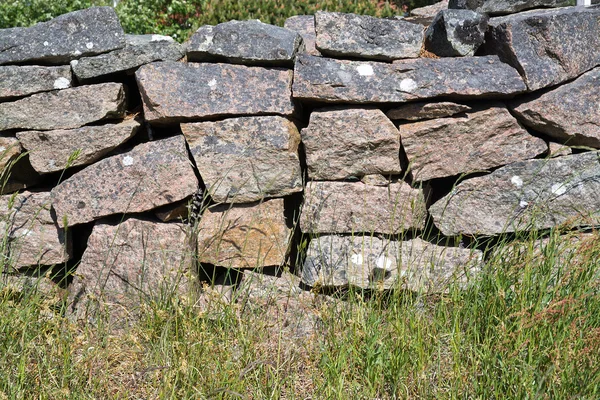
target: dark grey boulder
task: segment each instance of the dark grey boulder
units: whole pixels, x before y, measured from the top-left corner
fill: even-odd
[[[393,63],[350,61],[304,55],[300,55],[296,62],[293,86],[292,91],[295,99],[334,103],[351,103],[360,104],[378,102],[404,102],[443,96],[459,99],[472,98],[509,97],[525,91],[526,87],[517,71],[494,56],[432,59],[426,58],[400,60]]]
[[[459,184],[446,196],[434,203],[429,209],[435,224],[444,235],[494,235],[510,232],[557,227],[600,226],[600,152],[595,151],[547,159],[538,159],[514,163],[500,168],[487,175],[466,180]]]
[[[292,66],[295,57],[302,43],[302,38],[297,32],[280,27],[263,23],[258,20],[238,21],[234,20],[213,26],[209,25],[200,27],[194,34],[187,45],[187,51],[188,61],[225,61],[237,64],[274,66]]]
[[[522,98],[510,104],[512,111],[522,123],[542,133],[571,146],[585,146],[600,148],[600,68],[595,68],[569,83],[562,85],[555,89],[542,94]]]
[[[41,92],[68,88],[72,86],[72,80],[71,71],[68,66],[46,67],[40,66],[0,66],[0,101],[13,98],[25,96],[36,93]]]
[[[484,41],[484,35],[487,28],[488,16],[469,10],[442,10],[436,16],[431,24],[427,29],[425,33],[425,49],[441,57],[452,57],[473,56],[477,50]]]
[[[481,48],[487,54],[497,54],[505,62],[509,63],[519,71],[531,91],[559,84],[576,77],[600,64],[600,7],[570,7],[553,10],[535,10],[507,16],[490,19],[486,42]]]
[[[175,42],[170,36],[156,35],[126,35],[126,39],[127,45],[123,48],[104,54],[92,57],[86,57],[76,60],[71,61],[71,67],[75,75],[79,82],[87,82],[94,79],[121,72],[130,72],[145,64],[156,61],[175,61],[179,60],[185,56],[185,50],[183,46]]]
[[[294,31],[300,34],[303,40],[304,48],[299,50],[299,52],[317,56],[322,55],[316,48],[316,37],[314,15],[299,15],[287,18],[284,23],[284,28]]]
[[[76,11],[62,15],[49,21],[40,23],[28,28],[13,28],[0,30],[0,64],[25,63],[66,64],[72,60],[85,56],[90,56],[118,49],[125,46],[125,37],[117,15],[112,7],[93,7],[84,10]]]
[[[418,57],[423,43],[423,26],[398,19],[383,19],[365,15],[359,15],[347,13],[327,12],[318,11],[315,15],[316,47],[324,55],[338,57],[354,57],[358,58],[389,61],[397,59]]]
[[[526,10],[540,8],[552,8],[568,6],[572,4],[569,0],[450,0],[448,6],[449,9],[466,9],[488,14],[489,15],[500,15],[517,13]]]

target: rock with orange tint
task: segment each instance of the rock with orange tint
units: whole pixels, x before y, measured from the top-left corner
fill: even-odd
[[[284,199],[273,199],[262,203],[238,205],[219,205],[208,208],[202,215],[198,229],[198,258],[200,262],[231,268],[260,268],[268,266],[280,266],[285,263],[292,229],[287,226],[284,214]]]

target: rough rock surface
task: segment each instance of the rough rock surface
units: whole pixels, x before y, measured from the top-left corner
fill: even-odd
[[[500,58],[517,69],[520,73],[531,91],[558,84],[577,77],[600,64],[600,34],[600,7],[569,7],[553,10],[535,10],[507,16],[489,19],[490,29],[486,35],[485,52],[489,54],[498,54]]]
[[[126,35],[126,47],[104,54],[92,57],[86,57],[71,61],[71,67],[79,82],[86,82],[94,79],[121,72],[128,72],[145,64],[156,61],[175,61],[179,60],[185,56],[185,48],[168,36],[147,34],[149,35]]]
[[[98,54],[121,48],[125,45],[124,33],[116,13],[112,7],[94,7],[83,10],[77,11],[62,15],[49,21],[40,23],[28,28],[13,28],[0,30],[0,64],[25,63],[65,64],[76,58]]]
[[[127,152],[101,160],[77,173],[57,186],[52,191],[52,204],[56,212],[59,225],[64,226],[66,216],[68,226],[89,222],[102,217],[114,214],[143,212],[167,204],[176,202],[190,196],[197,190],[198,184],[189,160],[183,136],[173,137],[139,145]]]
[[[305,194],[305,200],[300,218],[300,226],[303,233],[356,233],[360,232],[397,234],[408,229],[424,229],[426,215],[423,191],[419,189],[413,189],[406,182],[391,183],[386,187],[368,185],[361,182],[320,182],[316,181],[307,183]]]
[[[263,23],[258,20],[241,21],[233,20],[215,26],[207,25],[200,27],[193,35],[187,45],[187,55],[189,61],[218,61],[239,64],[271,66],[292,66],[296,54],[302,43],[302,37],[296,32],[285,28]]]
[[[279,197],[302,191],[302,177],[298,151],[300,135],[296,127],[291,121],[279,116],[266,116],[264,117],[246,117],[226,119],[222,121],[181,124],[181,128],[185,136],[203,181],[213,200],[217,202],[240,203],[257,201],[267,197]]]
[[[316,47],[322,54],[328,56],[355,57],[359,58],[389,61],[397,59],[418,57],[422,46],[424,34],[422,26],[398,19],[383,19],[370,16],[347,13],[327,12],[319,11],[315,13]]]
[[[299,53],[305,53],[316,56],[322,55],[316,48],[316,37],[314,15],[299,15],[287,18],[284,23],[284,28],[294,31],[300,34],[303,40],[304,45],[304,49],[299,49]]]
[[[549,228],[561,225],[567,227],[598,225],[600,221],[600,152],[587,152],[573,155],[544,160],[532,160],[514,163],[503,167],[487,175],[466,180],[457,185],[449,194],[432,205],[429,209],[435,224],[445,235],[492,235],[508,232]]]
[[[471,57],[432,59],[426,58],[396,61],[392,64],[385,63],[350,61],[300,55],[296,60],[293,89],[295,99],[335,103],[405,102],[442,96],[457,98],[472,98],[505,97],[524,92],[527,88],[516,70],[495,57]]]
[[[121,327],[135,319],[143,305],[172,298],[181,298],[185,301],[193,300],[197,284],[193,263],[193,245],[189,238],[189,228],[182,224],[173,223],[167,224],[130,218],[119,224],[96,223],[88,240],[87,247],[69,288],[69,305],[67,311],[71,318],[96,324],[107,315],[113,327]]]
[[[478,171],[536,157],[548,150],[545,141],[531,135],[519,125],[517,121],[504,106],[496,104],[487,109],[462,116],[423,121],[400,125],[400,132],[403,146],[409,161],[414,180],[422,181]]]
[[[443,10],[448,9],[449,0],[443,0],[438,2],[431,5],[412,9],[409,14],[414,17],[429,18],[433,19],[439,12]]]
[[[71,69],[67,66],[48,67],[38,66],[0,66],[0,100],[10,99],[10,98],[26,96],[35,93],[68,88],[72,86]]]
[[[530,9],[539,8],[552,8],[570,6],[572,3],[566,0],[450,0],[448,6],[449,9],[467,9],[490,15],[496,15],[511,14]]]
[[[45,130],[77,128],[89,123],[107,119],[121,118],[125,115],[126,102],[124,89],[122,84],[114,83],[101,84],[78,87],[46,93],[40,93],[12,102],[0,103],[0,131],[12,129]]]
[[[571,82],[560,86],[548,92],[531,97],[522,98],[510,105],[511,109],[522,123],[542,133],[571,146],[585,146],[600,148],[600,89],[600,68],[595,68]]]
[[[550,157],[556,157],[561,156],[568,155],[572,154],[572,150],[570,147],[554,142],[550,142],[548,143],[549,147],[549,153]]]
[[[360,236],[346,237],[327,235],[312,240],[309,246],[308,253],[302,271],[302,282],[309,286],[332,287],[355,286],[366,289],[379,289],[400,288],[423,293],[442,293],[447,291],[452,283],[464,287],[481,270],[482,258],[482,251],[438,246],[417,238],[406,241],[391,241],[368,236]]]
[[[452,57],[473,56],[484,41],[484,35],[487,28],[488,16],[469,10],[443,10],[439,12],[425,32],[425,48],[430,52],[441,57]]]
[[[187,64],[172,62],[158,62],[142,66],[136,73],[136,77],[144,105],[144,116],[147,121],[168,123],[201,118],[249,114],[271,114],[292,115],[295,111],[291,95],[292,71],[276,68],[251,67],[223,64]]]
[[[24,192],[14,196],[10,195],[0,196],[0,227],[2,231],[8,238],[8,242],[3,251],[9,266],[16,268],[41,265],[51,265],[64,263],[70,258],[71,246],[71,237],[65,235],[64,231],[57,226],[52,216],[51,210],[50,193],[46,192],[33,193],[29,192]]]
[[[311,113],[309,125],[301,131],[302,141],[304,145],[309,178],[317,180],[335,180],[372,174],[392,175],[401,173],[399,156],[400,144],[400,136],[398,130],[380,109],[372,109],[354,108],[350,109],[324,109],[316,110]]]
[[[284,213],[284,199],[274,199],[260,203],[237,205],[219,205],[208,208],[203,214],[198,227],[198,262],[231,268],[260,268],[268,266],[282,266],[285,262],[292,230],[286,224]]]
[[[21,153],[21,147],[19,142],[16,138],[10,137],[0,137],[0,177],[6,172],[8,172],[7,167],[10,168],[12,164]]]
[[[66,168],[90,164],[98,160],[108,153],[134,136],[140,125],[136,120],[128,120],[121,123],[96,126],[85,126],[80,128],[69,130],[39,131],[25,131],[17,133],[17,137],[24,149],[28,151],[30,164],[40,174],[60,171]]]
[[[405,120],[414,121],[439,118],[447,117],[464,112],[470,111],[472,107],[452,102],[415,102],[413,103],[408,103],[392,109],[387,112],[386,116],[392,120]]]

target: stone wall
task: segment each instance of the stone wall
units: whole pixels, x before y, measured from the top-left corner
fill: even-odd
[[[92,321],[99,309],[117,316],[134,314],[141,302],[172,292],[189,299],[204,274],[227,268],[260,270],[266,267],[289,267],[308,288],[356,286],[367,289],[402,287],[415,291],[444,292],[452,282],[463,285],[484,267],[485,255],[475,239],[557,227],[580,230],[600,225],[600,148],[600,7],[535,8],[562,6],[561,1],[503,2],[495,0],[452,2],[423,25],[404,20],[324,12],[289,18],[284,29],[254,21],[235,21],[201,28],[183,46],[159,35],[125,35],[112,8],[102,6],[64,15],[33,27],[0,30],[0,164],[4,171],[0,211],[5,238],[3,280],[34,274],[68,278],[69,314]]]

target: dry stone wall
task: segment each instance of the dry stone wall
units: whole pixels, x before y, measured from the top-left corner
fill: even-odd
[[[564,5],[559,1],[451,1],[434,6],[435,17],[415,22],[327,12],[289,18],[283,29],[256,21],[236,21],[200,28],[183,46],[161,35],[125,35],[111,7],[97,7],[64,15],[33,27],[0,30],[0,165],[3,170],[0,215],[3,232],[3,275],[14,277],[26,271],[68,271],[68,312],[75,318],[94,322],[101,310],[120,320],[134,316],[142,303],[170,293],[193,301],[199,292],[199,275],[217,267],[260,270],[265,267],[290,267],[307,287],[403,288],[423,292],[445,292],[451,284],[466,285],[485,267],[485,255],[473,239],[557,227],[579,231],[600,226],[600,130],[600,6],[539,9]]]

